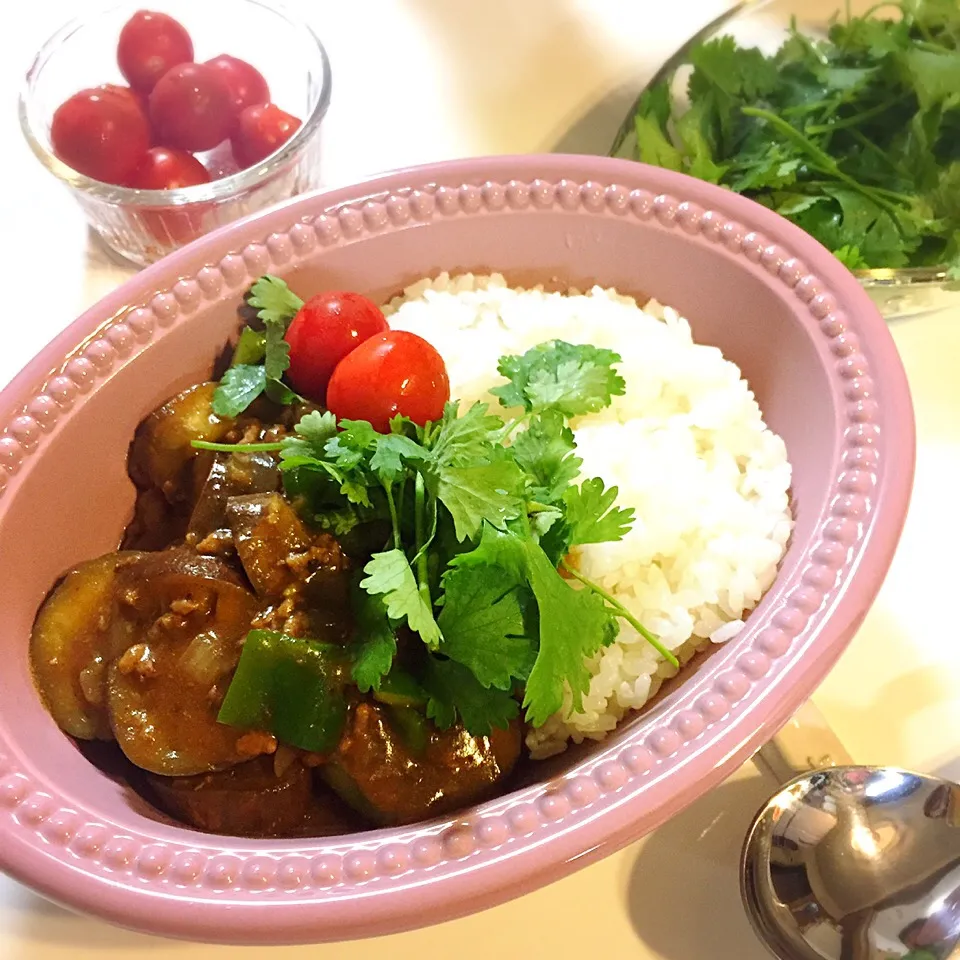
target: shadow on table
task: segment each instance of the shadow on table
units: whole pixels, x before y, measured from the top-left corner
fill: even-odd
[[[627,887],[627,909],[638,938],[657,956],[670,960],[703,960],[707,956],[748,960],[768,960],[769,954],[752,933],[740,902],[738,869],[740,846],[753,816],[770,795],[772,781],[764,776],[730,779],[658,829],[642,845],[630,871]]]

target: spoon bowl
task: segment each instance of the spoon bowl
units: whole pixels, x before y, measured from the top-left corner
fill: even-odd
[[[960,953],[960,785],[894,768],[843,766],[805,773],[785,785],[758,813],[746,837],[741,864],[741,892],[749,919],[762,940],[781,960],[946,960]]]

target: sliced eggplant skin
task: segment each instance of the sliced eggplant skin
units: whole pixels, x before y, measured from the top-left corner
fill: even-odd
[[[139,558],[140,554],[116,552],[83,563],[71,570],[53,591],[39,610],[32,632],[30,647],[31,664],[35,683],[48,710],[63,731],[80,739],[113,739],[105,705],[105,675],[110,656],[111,623],[117,565]]]
[[[309,530],[288,501],[279,492],[230,498],[227,509],[237,555],[255,591],[271,604],[260,625],[296,636],[307,636],[325,642],[344,643],[349,636],[352,620],[350,601],[350,562],[332,535]]]
[[[404,736],[390,721],[389,707],[362,701],[354,707],[350,723],[336,751],[319,770],[325,782],[349,805],[366,818],[379,825],[400,825],[418,821],[459,809],[486,798],[512,770],[521,755],[521,724],[514,720],[507,729],[495,728],[489,737],[474,737],[458,725],[445,731],[431,730],[423,753],[411,748]]]
[[[234,425],[233,419],[219,417],[213,413],[212,402],[217,383],[208,382],[189,388],[172,398],[147,417],[138,428],[131,446],[128,471],[139,489],[154,487],[162,491],[171,503],[183,499],[192,480],[188,468],[199,453],[192,445],[193,440],[216,442],[222,440]]]
[[[147,788],[159,807],[176,819],[199,830],[226,835],[248,837],[285,837],[328,836],[351,832],[359,827],[350,810],[321,787],[322,793],[314,792],[312,773],[296,758],[277,775],[273,757],[263,756],[223,771],[189,777],[178,778],[150,775],[146,776]]]
[[[163,809],[178,820],[205,831],[237,836],[281,836],[294,832],[307,816],[313,804],[312,775],[297,759],[279,776],[275,775],[273,757],[265,756],[235,766],[227,770],[184,777],[147,776],[149,785]]]
[[[234,669],[242,641],[256,612],[255,599],[226,565],[210,557],[201,557],[184,550],[148,555],[119,569],[112,641],[116,656],[108,668],[107,699],[111,727],[121,749],[132,763],[150,772],[170,776],[187,776],[226,768],[249,758],[236,745],[241,733],[217,722],[217,705],[208,676],[198,677],[189,664],[199,635],[211,634],[224,654],[223,675]]]
[[[216,456],[213,461],[190,518],[187,530],[187,536],[197,542],[219,531],[230,531],[227,516],[227,504],[230,498],[255,494],[264,494],[278,490],[280,485],[280,474],[276,455],[264,452],[248,452]]]
[[[295,571],[288,562],[291,557],[305,554],[310,550],[311,540],[309,532],[289,503],[278,493],[233,497],[228,503],[226,511],[233,534],[238,556],[250,581],[258,595],[277,598],[283,595],[284,589],[298,580]]]

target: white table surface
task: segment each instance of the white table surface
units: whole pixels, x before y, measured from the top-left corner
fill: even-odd
[[[392,167],[460,156],[562,149],[572,152],[603,152],[637,88],[682,39],[727,6],[723,0],[411,0],[351,0],[310,4],[311,14],[328,47],[334,71],[334,102],[325,124],[324,178],[333,184]],[[943,516],[942,505],[956,503],[960,468],[960,307],[891,325],[913,388],[919,435],[915,496],[903,540],[883,592],[856,638],[814,699],[857,761],[896,764],[960,779],[960,644],[942,598],[955,597],[960,511]],[[715,957],[761,960],[767,955],[753,938],[740,909],[735,866],[744,829],[774,785],[749,765],[652,836],[554,885],[472,918],[383,940],[314,947],[239,950],[240,955],[278,960],[361,960],[384,954],[401,958],[443,954],[452,949],[465,960],[502,956],[573,958],[597,947],[644,960],[703,960]],[[28,152],[17,127],[14,97],[30,57],[54,26],[84,6],[74,0],[32,0],[6,21],[0,82],[0,263],[4,267],[6,321],[0,353],[0,385],[68,322],[130,274],[89,238],[78,209]],[[0,959],[57,960],[141,956],[162,960],[221,960],[238,950],[180,943],[123,931],[52,906],[12,881],[0,877]]]

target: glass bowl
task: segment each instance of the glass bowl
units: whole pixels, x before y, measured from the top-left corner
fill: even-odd
[[[674,103],[681,108],[686,105],[686,86],[690,73],[689,52],[696,45],[725,35],[732,36],[741,46],[755,46],[768,55],[774,54],[786,38],[791,21],[795,20],[801,32],[816,37],[825,37],[832,18],[849,10],[855,17],[883,8],[873,0],[745,0],[741,0],[693,36],[663,63],[638,96],[625,118],[609,151],[611,156],[627,159],[638,159],[633,120],[642,92],[672,75]],[[886,319],[897,319],[960,305],[960,284],[949,279],[947,266],[936,267],[857,270],[855,274]]]
[[[273,101],[303,123],[280,149],[252,167],[238,170],[226,141],[198,157],[216,178],[209,183],[172,190],[140,190],[105,183],[80,174],[54,155],[50,140],[50,123],[57,106],[78,90],[107,83],[125,83],[116,64],[116,42],[123,24],[140,6],[136,3],[121,3],[87,14],[61,27],[39,51],[23,82],[19,105],[20,124],[30,147],[46,168],[67,186],[85,212],[89,224],[112,250],[139,265],[151,263],[200,235],[319,185],[319,130],[330,99],[331,73],[326,51],[309,25],[277,4],[261,0],[167,0],[161,10],[179,19],[191,33],[198,62],[226,53],[251,62],[267,79]]]

